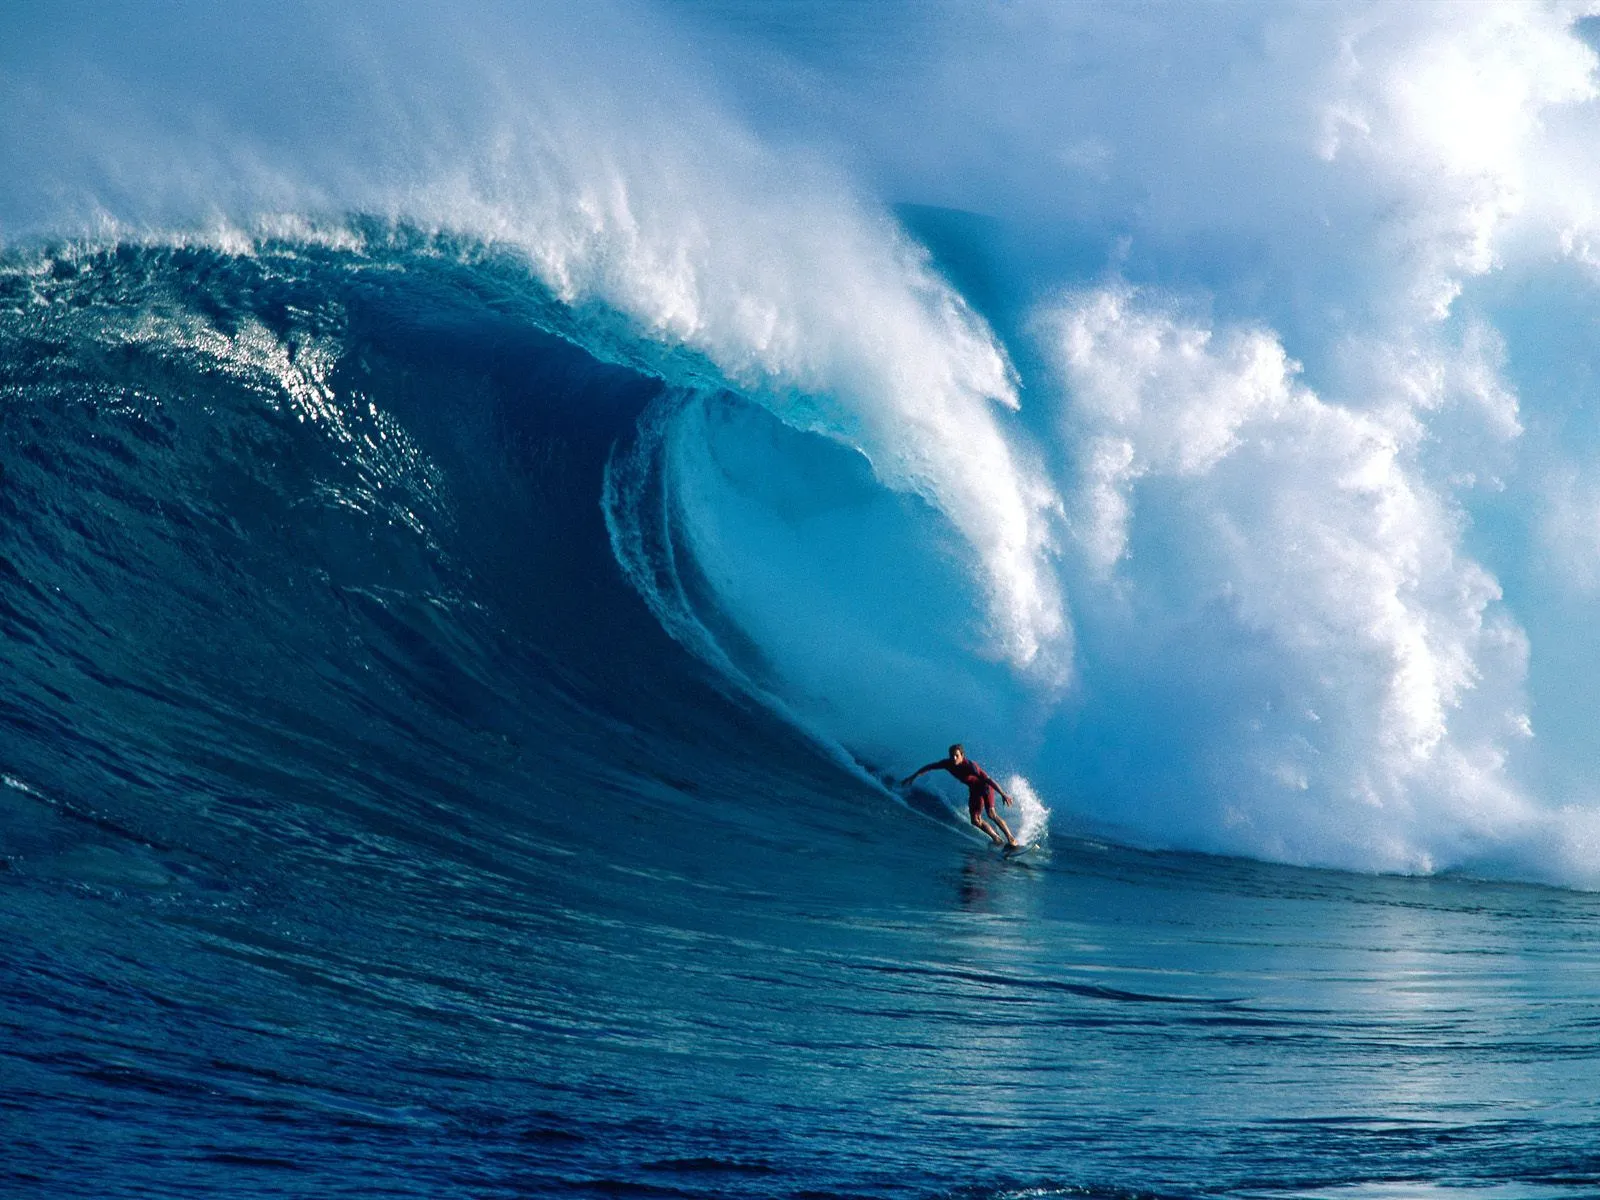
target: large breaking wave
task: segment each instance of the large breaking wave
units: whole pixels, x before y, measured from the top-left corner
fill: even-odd
[[[1138,842],[1386,872],[1455,868],[1588,885],[1600,878],[1587,699],[1597,479],[1585,415],[1592,348],[1545,317],[1595,310],[1587,175],[1567,164],[1594,139],[1595,59],[1577,9],[1490,5],[1392,10],[1328,5],[1287,26],[1265,8],[1228,14],[1267,49],[1246,55],[1221,31],[1020,5],[991,30],[941,12],[890,113],[926,115],[903,146],[868,116],[867,71],[818,52],[792,75],[769,68],[783,29],[720,25],[716,10],[549,12],[536,39],[492,36],[516,15],[486,6],[449,34],[407,9],[357,54],[345,26],[315,7],[267,22],[259,40],[226,39],[214,65],[180,66],[154,38],[110,51],[96,28],[79,31],[89,60],[133,65],[87,81],[17,30],[4,163],[20,187],[2,214],[16,246],[5,272],[8,422],[120,420],[134,443],[180,420],[193,453],[256,454],[248,488],[284,493],[264,531],[385,608],[374,551],[428,577],[414,619],[471,593],[451,580],[462,562],[526,588],[519,638],[562,675],[635,680],[639,641],[606,633],[615,616],[581,600],[619,568],[648,611],[734,695],[756,697],[856,771],[902,773],[956,737],[1034,786],[1059,820]],[[400,313],[431,337],[458,323],[456,382],[436,391],[371,376],[359,323]],[[164,557],[182,538],[177,476],[165,466],[139,485],[144,525],[116,521],[158,613],[184,611]],[[540,426],[541,486],[604,524],[557,539],[540,493],[497,491],[498,456],[522,421]],[[1003,88],[933,92],[952,61],[995,64],[1021,46],[1011,78],[1059,102],[1018,129]],[[286,66],[258,48],[289,27],[300,78],[359,61],[352,82],[305,97],[247,85]],[[1124,97],[1164,79],[1162,106],[1116,105],[1055,58],[1128,62]],[[566,380],[484,420],[459,373]],[[237,407],[172,414],[193,375],[232,381]],[[13,577],[36,589],[64,552],[38,531],[25,571],[12,533]],[[261,611],[227,640],[230,654],[271,662]],[[133,451],[83,468],[114,491],[142,467]],[[705,82],[719,62],[768,65],[733,94]],[[262,438],[314,437],[295,457],[260,457]],[[967,123],[990,138],[976,149],[926,133]],[[439,670],[505,681],[461,651]],[[207,96],[203,118],[181,115],[169,93]],[[1268,128],[1253,115],[1268,95],[1289,115]],[[653,64],[646,74],[593,69],[629,56]],[[1226,83],[1182,63],[1227,60]],[[1215,55],[1173,55],[1197,36]],[[272,472],[293,461],[298,494]],[[300,455],[326,455],[334,483]],[[890,39],[903,13],[868,30]]]

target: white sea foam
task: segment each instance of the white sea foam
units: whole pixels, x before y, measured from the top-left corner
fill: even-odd
[[[1007,794],[1011,796],[1016,806],[1016,818],[1008,821],[1017,840],[1025,844],[1036,842],[1046,834],[1051,810],[1045,806],[1031,783],[1024,776],[1013,774],[1006,778],[1004,784]]]
[[[1526,815],[1528,802],[1505,774],[1506,746],[1529,727],[1520,691],[1527,647],[1490,574],[1457,550],[1460,517],[1418,474],[1415,451],[1424,431],[1405,406],[1356,410],[1328,403],[1305,386],[1277,340],[1261,329],[1211,330],[1117,287],[1071,298],[1054,317],[1070,402],[1062,435],[1079,454],[1078,528],[1090,575],[1119,599],[1094,609],[1109,638],[1146,665],[1149,696],[1115,719],[1156,711],[1175,678],[1233,693],[1209,737],[1210,782],[1192,784],[1187,802],[1205,804],[1212,845],[1294,858],[1423,871],[1462,853],[1465,840],[1506,836]],[[1136,801],[1130,817],[1159,837],[1171,818]],[[1141,553],[1154,537],[1184,546],[1171,554]],[[1242,664],[1229,644],[1248,646],[1256,661]]]

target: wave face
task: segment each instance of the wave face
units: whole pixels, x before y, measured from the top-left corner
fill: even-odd
[[[278,1194],[1077,1195],[1391,1195],[1398,1188],[1594,1190],[1591,1029],[1600,780],[1592,755],[1600,472],[1592,447],[1595,32],[1577,6],[1239,6],[1207,15],[1017,4],[985,17],[942,6],[474,5],[447,24],[422,8],[289,5],[250,15],[170,3],[129,32],[69,6],[57,25],[0,17],[0,494],[0,1110],[18,1122],[6,1184],[56,1195]],[[892,785],[958,738],[1006,784],[1029,854],[1001,861],[968,828],[954,784]]]

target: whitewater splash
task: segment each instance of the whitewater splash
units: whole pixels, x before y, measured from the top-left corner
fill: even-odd
[[[1030,844],[1040,841],[1047,832],[1050,813],[1029,781],[1020,775],[1011,775],[1005,781],[1006,792],[1011,795],[1017,806],[1018,817],[1013,823],[1013,832],[1019,842]]]
[[[86,86],[77,103],[103,126],[40,109],[68,80],[19,66],[3,161],[30,184],[0,214],[14,234],[98,230],[86,244],[23,255],[6,274],[13,314],[42,302],[35,280],[118,242],[204,245],[245,257],[317,247],[365,257],[371,231],[328,212],[382,212],[378,228],[419,230],[465,262],[514,255],[544,288],[543,327],[666,384],[619,440],[601,491],[615,557],[666,628],[729,679],[868,768],[893,774],[915,747],[963,738],[986,763],[1022,773],[1074,820],[1137,842],[1372,870],[1467,869],[1593,884],[1597,778],[1584,732],[1597,710],[1583,683],[1600,654],[1584,610],[1593,590],[1595,465],[1568,382],[1588,369],[1587,348],[1563,344],[1566,375],[1533,369],[1546,349],[1523,301],[1596,307],[1590,269],[1591,158],[1596,60],[1578,7],[1324,8],[1289,27],[1248,6],[1229,17],[1273,49],[1241,60],[1232,33],[1019,6],[989,30],[941,13],[893,112],[933,111],[918,137],[888,141],[859,98],[871,72],[812,62],[809,85],[748,69],[731,95],[704,83],[717,63],[761,63],[781,29],[723,27],[715,9],[693,9],[680,25],[633,6],[547,14],[536,49],[491,51],[438,28],[411,13],[368,47],[370,74],[417,81],[398,95],[356,85],[334,103],[364,138],[309,153],[286,132],[311,115],[293,95],[256,100],[140,45],[127,61],[189,71],[229,121],[226,155],[132,83]],[[935,137],[939,112],[1050,152],[986,165],[966,184]],[[1131,64],[1124,86],[1162,91],[1161,107],[1123,102],[1023,46]],[[995,95],[932,92],[958,58],[1014,64]],[[295,52],[310,65],[338,63],[345,44],[324,14],[307,18]],[[593,69],[660,37],[654,83]],[[294,351],[311,407],[334,363],[309,344]],[[1059,101],[1022,132],[1007,114],[1022,88]],[[229,42],[218,58],[242,78],[283,65]],[[211,330],[241,356],[270,351],[271,336]],[[1282,126],[1261,129],[1252,96],[1288,96]],[[1231,63],[1223,75],[1186,66],[1158,89],[1150,81],[1168,61]],[[428,89],[450,76],[450,111],[427,110]],[[115,148],[151,148],[149,179]],[[379,411],[349,437],[387,437]]]

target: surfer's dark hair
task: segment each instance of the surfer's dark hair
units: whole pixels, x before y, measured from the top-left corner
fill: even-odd
[[[951,744],[947,752],[952,756],[957,752],[965,753],[964,747],[961,743]]]

